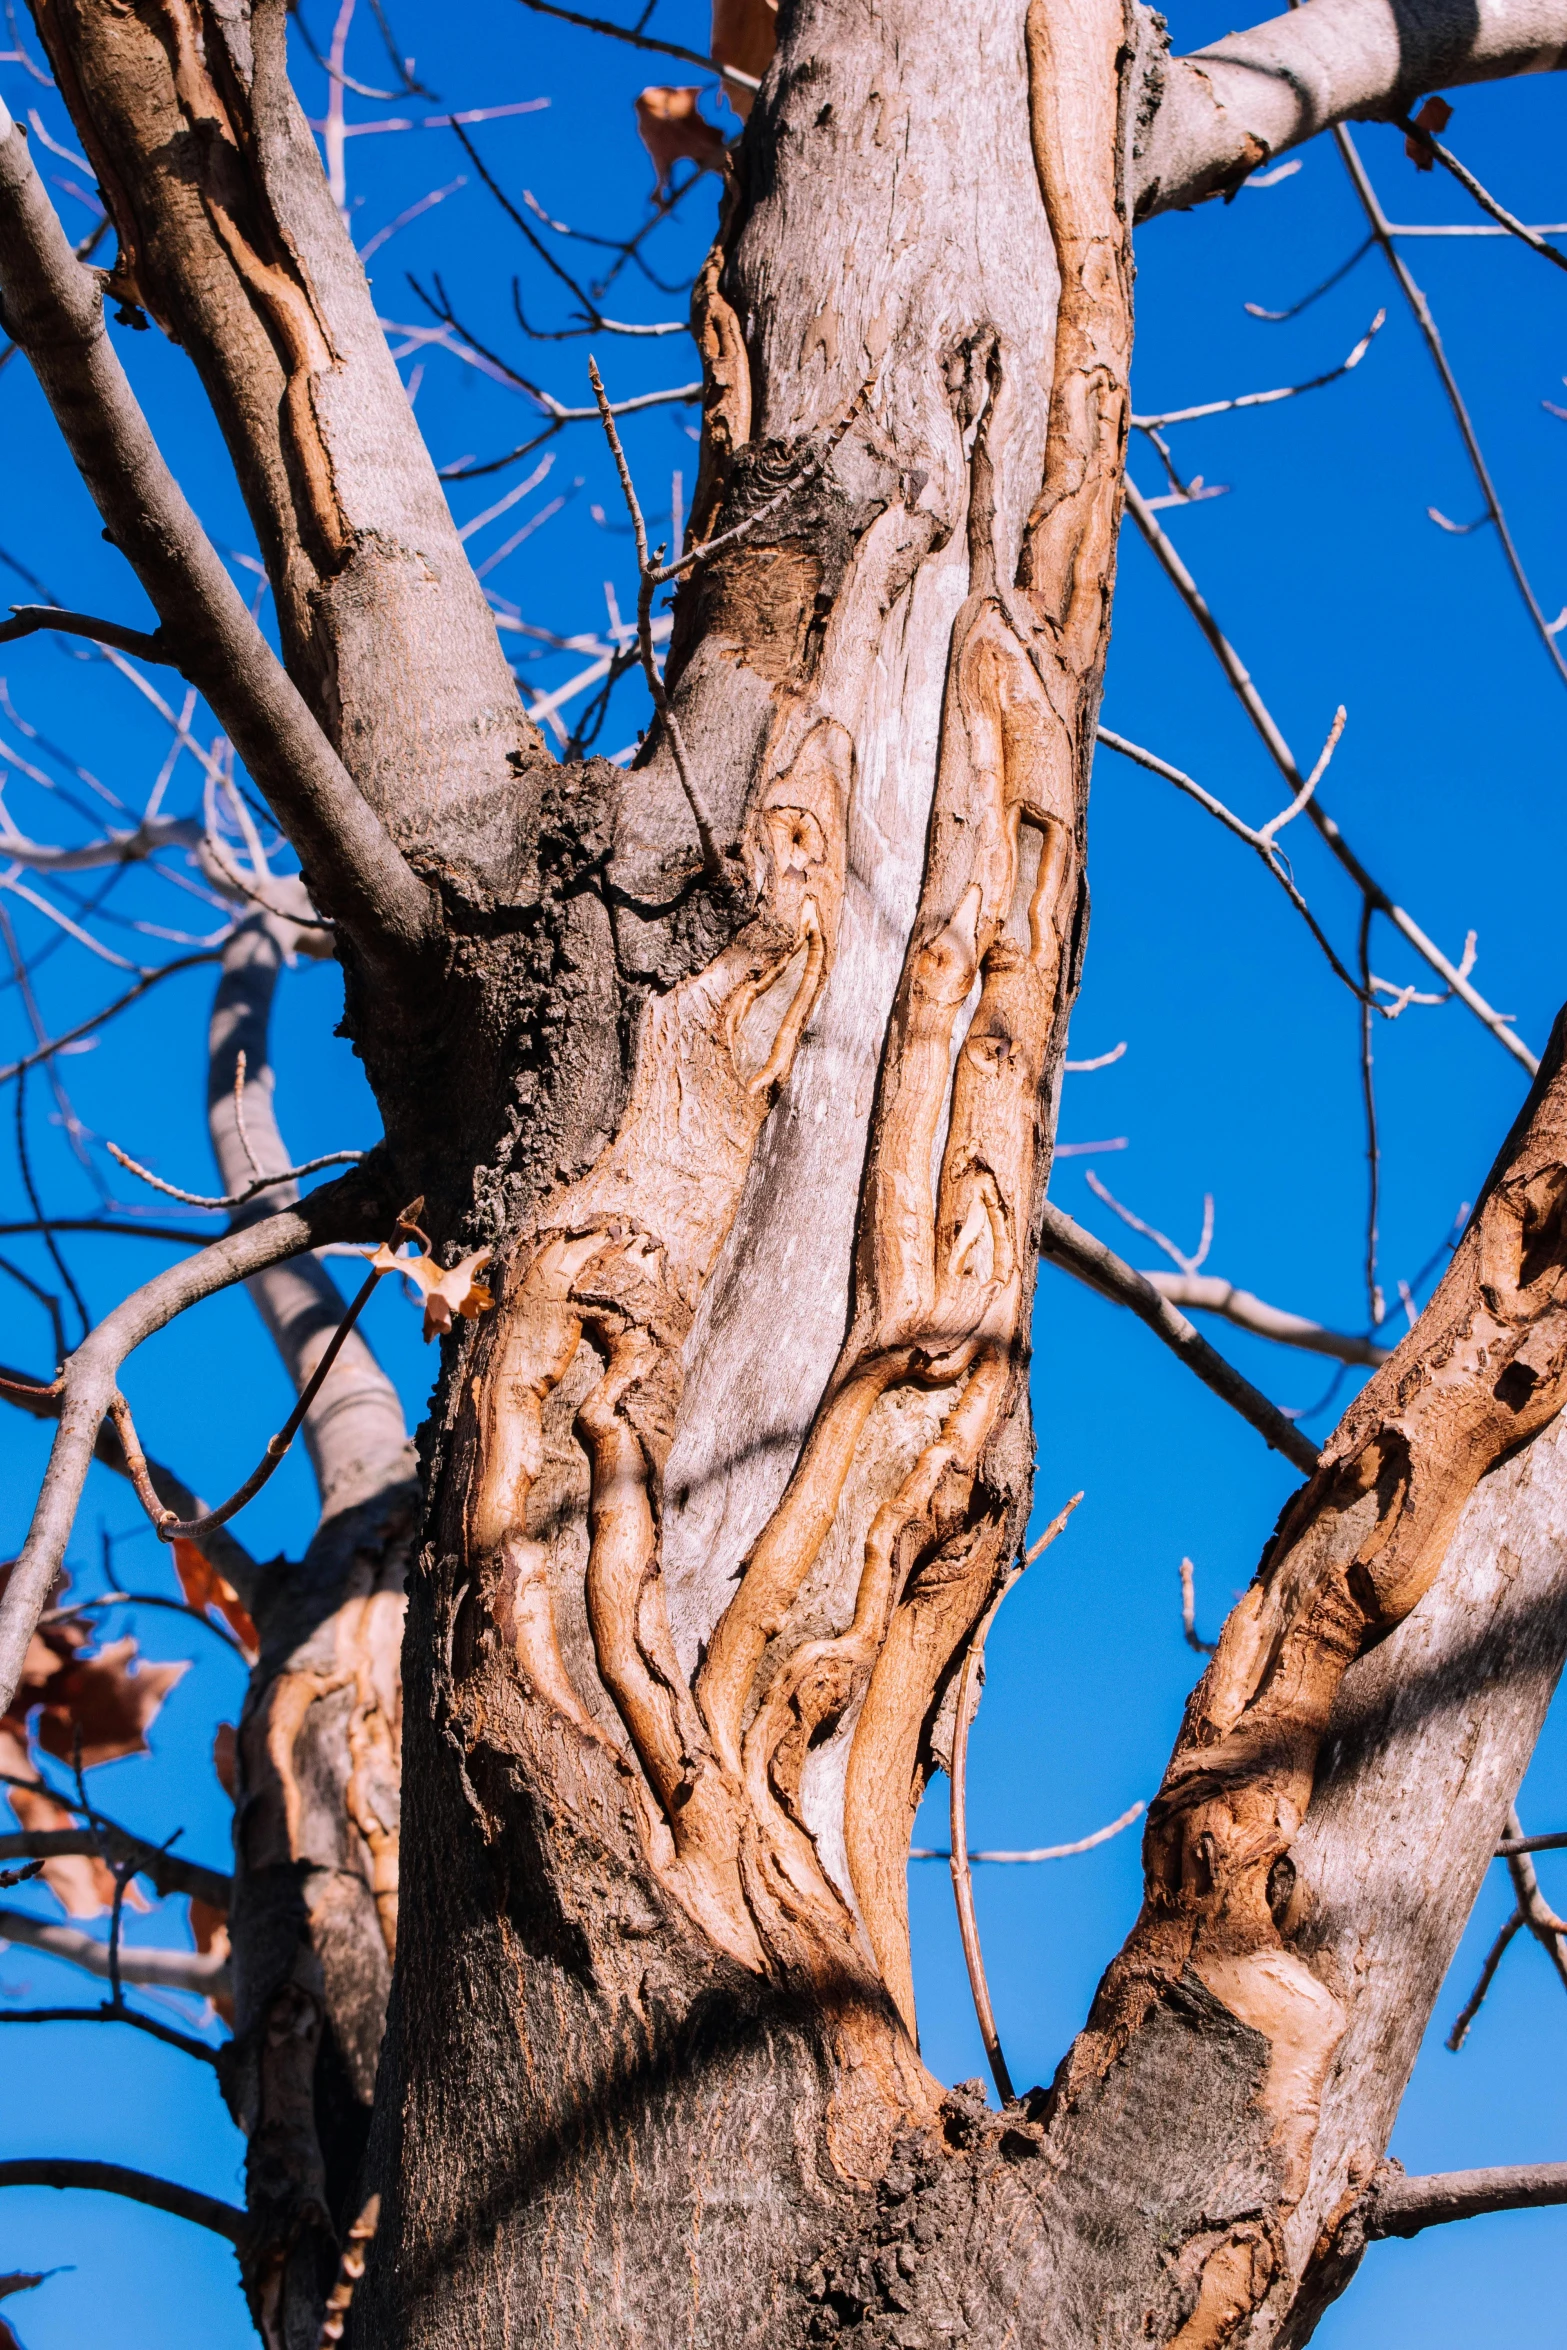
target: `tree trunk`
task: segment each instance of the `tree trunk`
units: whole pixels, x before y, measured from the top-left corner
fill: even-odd
[[[1562,1583],[1564,1091],[1555,1054],[1436,1302],[1358,1402],[1282,1526],[1197,1695],[1148,1834],[1148,1903],[1054,2089],[998,2116],[933,2082],[917,2058],[903,1875],[908,1836],[959,1657],[1012,1560],[1029,1508],[1028,1332],[1060,1059],[1084,946],[1086,788],[1108,630],[1127,412],[1133,193],[1155,208],[1234,178],[1262,136],[1226,117],[1203,150],[1201,73],[1151,186],[1162,51],[1132,0],[975,0],[969,11],[802,0],[786,11],[694,307],[710,383],[696,537],[739,531],[681,589],[668,684],[681,741],[725,860],[706,870],[668,728],[633,770],[551,766],[524,720],[282,73],[282,0],[37,1],[41,25],[122,231],[118,284],[192,351],[224,429],[277,587],[289,673],[430,901],[417,949],[372,997],[360,900],[342,900],[350,1021],[385,1115],[388,1197],[424,1193],[441,1247],[493,1245],[496,1309],[453,1342],[424,1454],[427,1541],[408,1593],[403,1915],[367,2174],[384,2206],[351,2337],[378,2350],[565,2343],[779,2345],[846,2331],[864,2341],[1213,2346],[1300,2338],[1353,2263],[1353,2215],[1567,1642]],[[366,1918],[377,1886],[349,1832],[353,1752],[342,1552],[283,1594],[244,1748],[258,1795],[241,1853],[266,1931],[241,2016],[286,2183],[254,2154],[252,2189],[281,2253],[264,2308],[273,2343],[305,2346],[355,2150],[311,2204],[324,2149],[288,2149],[310,2067],[266,2052],[330,2025],[359,2101],[377,1989],[334,2012],[321,1888]],[[342,1719],[314,1705],[333,1817],[302,1829],[299,1750],[278,1742],[287,1689],[340,1674]],[[368,1586],[391,1596],[391,1521],[378,1519]],[[269,1896],[297,1873],[310,1933]]]

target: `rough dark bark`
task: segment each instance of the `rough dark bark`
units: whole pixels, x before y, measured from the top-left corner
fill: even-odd
[[[380,2234],[350,2321],[361,2350],[582,2342],[782,2345],[844,2331],[865,2342],[1298,2342],[1349,2270],[1404,2075],[1564,1651],[1564,1089],[1555,1052],[1436,1302],[1356,1405],[1287,1516],[1198,1693],[1148,1833],[1148,1904],[1054,2087],[995,2116],[925,2073],[915,2045],[902,1867],[955,1666],[1009,1564],[1030,1503],[1027,1343],[1061,1051],[1084,946],[1086,792],[1113,583],[1130,354],[1131,208],[1196,200],[1339,109],[1405,105],[1411,80],[1556,62],[1551,1],[1418,15],[1318,1],[1221,58],[1171,69],[1148,16],[1118,0],[988,0],[966,12],[804,0],[785,10],[694,305],[709,394],[694,531],[714,536],[799,485],[681,591],[668,688],[726,864],[707,876],[667,742],[633,769],[552,765],[526,722],[283,75],[283,0],[36,0],[42,30],[121,231],[115,284],[191,351],[225,433],[276,585],[288,673],[321,734],[306,745],[333,789],[341,757],[410,927],[378,982],[360,899],[341,932],[349,1021],[386,1117],[385,1186],[425,1197],[440,1247],[492,1245],[496,1310],[452,1342],[424,1451],[426,1541],[408,1590],[401,1935],[371,2146],[363,2130],[386,1983],[397,1700],[387,1647],[409,1527],[405,1465],[365,1362],[347,1354],[312,1414],[326,1519],[304,1563],[259,1579],[263,1658],[244,1721],[234,1914],[241,2107],[251,2132],[249,2278],[270,2344],[312,2344],[338,2241],[367,2183],[382,2191]],[[260,1044],[283,931],[269,914],[239,934],[214,1029],[216,1141],[238,1043]],[[259,1301],[297,1378],[336,1312],[319,1266],[265,1272]],[[1257,62],[1296,95],[1261,121],[1237,93]],[[1290,48],[1326,42],[1339,79],[1299,95]],[[358,1453],[326,1443],[332,1396],[372,1434]]]

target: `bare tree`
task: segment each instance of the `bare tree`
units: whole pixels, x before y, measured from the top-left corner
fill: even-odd
[[[1374,2236],[1567,2193],[1567,2171],[1406,2182],[1382,2158],[1420,2035],[1508,1813],[1567,1647],[1563,1553],[1567,1099],[1560,1026],[1433,1298],[1320,1453],[1196,1339],[1180,1308],[1288,1320],[1174,1252],[1181,1285],[1149,1283],[1045,1203],[1060,1075],[1087,927],[1085,820],[1125,483],[1133,220],[1202,200],[1351,114],[1404,120],[1434,88],[1559,65],[1567,15],[1553,0],[1324,0],[1183,60],[1131,0],[867,11],[804,1],[715,10],[715,54],[749,111],[724,170],[722,226],[692,299],[704,368],[702,465],[683,542],[652,547],[603,391],[641,562],[637,624],[605,659],[642,664],[656,720],[634,764],[553,755],[522,704],[287,74],[282,2],[39,0],[37,22],[119,238],[106,283],[71,248],[16,125],[0,117],[0,282],[6,330],[31,363],[89,491],[158,615],[155,633],[54,606],[19,617],[176,670],[204,698],[301,863],[295,885],[209,846],[214,884],[253,908],[229,933],[212,1036],[212,1125],[231,1231],[140,1289],[86,1335],[44,1400],[61,1422],[28,1543],[0,1600],[0,1698],[10,1704],[96,1449],[113,1444],[166,1538],[202,1542],[231,1514],[175,1499],[144,1462],[117,1380],[132,1347],[217,1289],[248,1280],[299,1391],[323,1520],[298,1568],[219,1567],[255,1619],[261,1655],[239,1736],[230,2094],[250,2133],[248,2213],[204,2216],[238,2238],[253,2310],[271,2344],[359,2343],[937,2341],[1299,2343]],[[1198,1686],[1147,1828],[1145,1908],[1049,2091],[993,2111],[931,2079],[916,2050],[904,1873],[915,1806],[936,1767],[960,1771],[984,1629],[1020,1555],[1032,1495],[1026,1371],[1040,1248],[1136,1308],[1307,1472]],[[330,940],[385,1138],[353,1171],[299,1198],[266,1106],[266,1013],[282,956]],[[197,368],[243,487],[277,605],[279,659],[180,493],[106,333],[105,291],[175,339]],[[1408,996],[1371,972],[1372,917],[1389,923],[1516,1059],[1533,1056],[1344,842],[1302,770],[1144,500],[1132,512],[1225,662],[1291,793],[1260,832],[1173,770],[1253,847],[1316,926],[1275,844],[1286,820],[1314,822],[1363,897],[1355,989],[1366,1023]],[[430,1427],[399,1691],[392,1645],[418,1513],[401,1414],[313,1250],[381,1240],[449,1339]],[[1364,1363],[1381,1345],[1312,1327],[1315,1348]],[[656,657],[654,595],[679,584],[665,662]],[[667,168],[679,108],[647,110]]]

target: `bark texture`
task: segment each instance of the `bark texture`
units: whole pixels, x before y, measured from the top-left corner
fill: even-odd
[[[424,1193],[440,1248],[491,1246],[496,1310],[452,1342],[424,1450],[424,1547],[411,1574],[401,1700],[391,1650],[413,1517],[400,1419],[367,1353],[347,1349],[310,1415],[324,1523],[304,1562],[257,1579],[263,1654],[242,1727],[234,1934],[253,2296],[273,2350],[310,2350],[339,2240],[367,2182],[382,2191],[380,2231],[349,2322],[361,2350],[800,2342],[1254,2345],[1301,2339],[1358,2254],[1357,2220],[1419,2032],[1562,1660],[1567,1105],[1558,1040],[1435,1302],[1356,1404],[1284,1520],[1197,1693],[1148,1832],[1145,1911],[1054,2084],[998,2116],[926,2075],[915,2044],[903,1861],[958,1661],[1010,1565],[1030,1501],[1027,1342],[1061,1052],[1084,947],[1086,791],[1113,586],[1131,335],[1131,208],[1196,200],[1338,111],[1402,104],[1428,82],[1557,62],[1552,0],[1306,9],[1175,69],[1131,0],[981,0],[959,15],[910,1],[794,0],[750,119],[693,313],[709,385],[696,538],[747,525],[681,590],[667,685],[725,864],[709,877],[666,743],[633,769],[552,766],[527,724],[283,73],[283,0],[35,0],[42,31],[121,232],[115,286],[190,350],[223,428],[276,585],[289,676],[389,841],[407,934],[379,965],[360,912],[337,935],[397,1199]],[[267,1004],[291,930],[273,911],[236,935],[213,1023],[213,1135],[226,1179],[242,1178],[232,1056],[264,1071]],[[261,1274],[256,1297],[294,1378],[306,1377],[338,1312],[329,1277],[310,1261]],[[370,2146],[364,2132],[396,1916],[398,1957]],[[408,1779],[396,1914],[399,1723]],[[259,1085],[250,1140],[280,1154]]]

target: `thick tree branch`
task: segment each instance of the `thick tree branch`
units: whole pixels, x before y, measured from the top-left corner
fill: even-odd
[[[0,284],[7,327],[29,359],[94,502],[152,602],[183,671],[205,696],[271,804],[308,870],[313,894],[348,926],[368,960],[383,967],[423,945],[433,903],[387,835],[261,634],[165,463],[107,336],[100,280],[78,262],[32,164],[23,134],[0,106]]]
[[[1246,31],[1235,32],[1190,57],[1161,60],[1162,95],[1134,163],[1134,199],[1138,219],[1232,191],[1251,171],[1325,128],[1355,117],[1400,119],[1420,96],[1435,89],[1559,68],[1567,61],[1567,3],[1557,0],[1422,0],[1308,0],[1305,6]]]
[[[0,1862],[22,1859],[42,1859],[79,1855],[99,1855],[146,1877],[160,1896],[181,1895],[204,1902],[209,1907],[227,1915],[231,1896],[231,1879],[222,1872],[189,1860],[94,1816],[92,1825],[80,1828],[0,1833]]]
[[[226,946],[208,1034],[207,1117],[212,1146],[225,1192],[241,1189],[249,1175],[275,1175],[291,1163],[275,1115],[275,1083],[270,1054],[270,1016],[278,978],[296,932],[279,916],[259,913],[241,925]],[[390,1489],[409,1487],[416,1477],[401,1402],[363,1335],[349,1334],[304,1416],[303,1432],[325,1518]],[[272,1266],[249,1281],[250,1294],[297,1392],[307,1388],[344,1316],[346,1303],[326,1265],[309,1256]],[[236,1084],[240,1055],[246,1063],[243,1089]]]
[[[9,1705],[16,1688],[29,1640],[57,1576],[102,1421],[114,1398],[120,1365],[135,1347],[193,1304],[261,1270],[329,1240],[358,1236],[374,1216],[375,1178],[361,1168],[289,1210],[230,1235],[144,1285],[92,1330],[65,1367],[59,1429],[26,1544],[0,1599],[0,1710]]]
[[[202,1952],[121,1944],[115,1958],[121,1982],[187,1992],[206,1997],[224,1993],[231,1987],[227,1951]],[[0,1906],[0,1941],[29,1947],[76,1966],[103,1980],[110,1976],[109,1944],[81,1930],[14,1908]]]
[[[188,2220],[237,2243],[246,2222],[243,2211],[196,2190],[120,2165],[89,2160],[48,2158],[0,2162],[0,2187],[78,2188],[114,2194]]]
[[[1141,1276],[1174,1306],[1216,1313],[1253,1334],[1347,1363],[1377,1367],[1393,1350],[1359,1334],[1337,1331],[1272,1305],[1219,1276],[1165,1272],[1156,1268]]]
[[[1364,2216],[1365,2235],[1370,2239],[1414,2235],[1427,2227],[1495,2212],[1543,2207],[1567,2202],[1567,2162],[1493,2167],[1409,2177],[1390,2166],[1381,2173],[1370,2194]]]
[[[1309,1476],[1317,1466],[1319,1453],[1308,1437],[1208,1344],[1149,1278],[1137,1271],[1058,1208],[1047,1202],[1043,1211],[1040,1253],[1115,1302],[1129,1307],[1213,1392],[1243,1416],[1269,1443]]]

